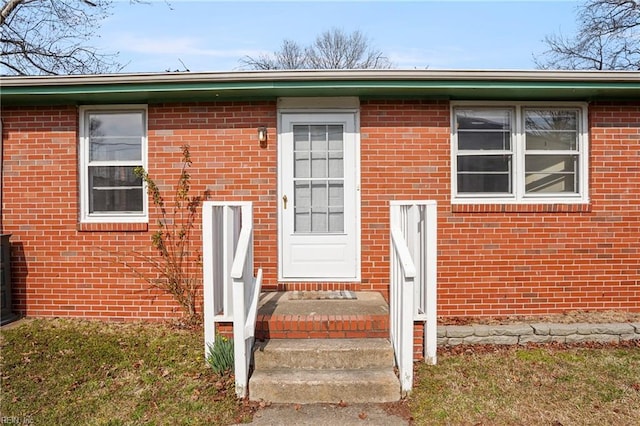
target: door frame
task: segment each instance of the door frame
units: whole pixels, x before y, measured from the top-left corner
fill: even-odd
[[[279,98],[277,116],[277,165],[276,169],[277,177],[277,206],[278,282],[361,282],[361,163],[360,140],[360,118],[359,97],[323,97],[321,98]],[[283,216],[281,199],[284,193],[284,183],[282,179],[282,170],[283,158],[286,153],[283,147],[282,133],[283,125],[283,116],[288,114],[320,115],[325,114],[352,114],[354,122],[354,171],[354,206],[355,222],[354,237],[356,260],[355,277],[341,278],[285,278],[283,274]],[[345,172],[348,167],[345,163]]]

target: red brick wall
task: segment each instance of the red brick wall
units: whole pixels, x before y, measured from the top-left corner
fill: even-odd
[[[374,289],[386,289],[388,245],[388,199],[435,199],[438,203],[438,315],[443,316],[495,316],[555,313],[571,310],[602,310],[607,309],[640,310],[640,104],[595,104],[590,106],[590,186],[591,204],[585,207],[552,205],[538,206],[451,206],[450,195],[449,106],[447,102],[365,102],[362,106],[363,253],[363,275]]]
[[[590,109],[590,206],[579,206],[454,206],[450,204],[450,175],[449,104],[445,101],[362,101],[361,116],[362,283],[350,288],[388,292],[388,202],[393,199],[437,199],[439,218],[439,316],[542,314],[568,310],[621,309],[640,311],[640,104],[591,104]],[[4,146],[3,231],[12,233],[14,296],[18,310],[28,315],[155,319],[176,317],[178,309],[171,298],[152,290],[105,250],[133,249],[150,255],[150,236],[157,218],[153,211],[149,226],[78,226],[77,130],[78,114],[76,107],[35,107],[31,108],[4,108],[2,112]],[[268,289],[285,288],[277,284],[277,195],[276,102],[238,103],[149,105],[149,173],[163,188],[170,189],[179,174],[181,144],[190,144],[193,162],[191,173],[194,194],[210,190],[211,199],[254,201],[255,263],[264,269],[264,286]],[[263,149],[256,140],[256,127],[264,125],[269,127],[269,142]]]
[[[394,101],[369,101],[361,103],[361,155],[362,239],[362,266],[363,288],[383,292],[387,297],[389,290],[389,200],[437,200],[441,210],[450,197],[449,123],[450,119],[448,102]]]
[[[116,251],[152,278],[154,272],[128,251],[151,255],[150,239],[159,215],[151,208],[149,225],[79,225],[77,146],[78,110],[74,107],[35,107],[31,108],[6,108],[2,110],[4,150],[3,231],[12,234],[14,305],[18,311],[31,316],[60,316],[106,318],[115,320],[131,318],[144,319],[176,318],[180,310],[170,297],[150,288],[148,284],[119,263],[112,252]],[[265,280],[273,282],[276,276],[275,218],[276,176],[275,102],[199,105],[150,105],[148,112],[148,172],[166,194],[170,194],[179,174],[181,163],[180,146],[190,144],[192,159],[192,194],[201,194],[209,188],[213,199],[254,201],[255,254],[264,270]],[[256,139],[256,127],[267,124],[272,136],[266,148],[261,148]],[[193,243],[201,245],[199,218]]]

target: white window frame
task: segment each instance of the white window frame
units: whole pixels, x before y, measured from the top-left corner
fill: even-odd
[[[80,188],[80,223],[148,223],[148,198],[146,185],[143,181],[143,209],[141,213],[135,212],[89,213],[89,193],[90,189],[89,178],[89,135],[88,128],[89,122],[88,117],[91,112],[110,112],[114,113],[143,112],[143,129],[141,161],[124,162],[120,161],[113,162],[103,161],[97,165],[141,166],[147,170],[148,145],[148,114],[147,105],[91,105],[79,107],[79,162]]]
[[[458,101],[450,103],[451,133],[451,204],[589,204],[589,162],[588,108],[586,103],[578,102],[495,102]],[[511,150],[513,156],[512,163],[512,194],[494,193],[467,193],[459,194],[457,188],[457,162],[459,153],[456,126],[456,112],[458,108],[499,109],[509,109],[513,111]],[[525,190],[525,134],[524,111],[528,109],[554,110],[563,109],[573,109],[579,111],[578,124],[578,174],[578,194],[527,194]],[[492,153],[488,150],[487,155]],[[561,153],[565,151],[555,151]]]

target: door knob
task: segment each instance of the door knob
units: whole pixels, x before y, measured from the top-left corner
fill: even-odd
[[[283,201],[283,208],[286,209],[287,207],[287,205],[288,199],[286,195],[284,195],[282,199]]]

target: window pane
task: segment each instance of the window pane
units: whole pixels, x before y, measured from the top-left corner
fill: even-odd
[[[458,150],[510,150],[511,142],[511,136],[510,132],[458,132]]]
[[[89,137],[99,136],[130,137],[140,137],[144,136],[143,123],[143,116],[142,112],[131,112],[111,113],[107,112],[103,113],[92,112],[90,115],[90,120]]]
[[[334,207],[344,207],[344,190],[343,186],[344,186],[342,181],[329,181],[329,206]]]
[[[578,125],[578,112],[574,110],[525,110],[526,149],[531,150],[577,150]]]
[[[89,118],[89,153],[90,161],[120,161],[124,160],[133,161],[141,160],[142,156],[142,139],[144,136],[144,126],[142,113],[138,112],[130,112],[128,113],[90,113]]]
[[[344,176],[342,152],[329,152],[329,178],[341,178]]]
[[[120,137],[95,137],[90,139],[90,161],[141,161],[141,150],[142,143],[140,138],[136,139]]]
[[[310,211],[308,208],[296,207],[294,211],[294,232],[299,233],[309,233],[311,230],[310,215]]]
[[[312,208],[311,213],[311,232],[316,233],[326,233],[328,230],[328,213],[327,208]]]
[[[293,125],[294,143],[294,151],[309,151],[309,126],[305,125]]]
[[[475,172],[479,171],[494,172],[509,172],[511,163],[511,155],[476,156],[466,156],[462,155],[458,157],[457,168],[458,172]]]
[[[133,167],[89,167],[89,181],[90,185],[89,210],[90,213],[104,212],[143,212],[143,193],[142,180],[133,174]]]
[[[309,186],[310,181],[305,181],[301,182],[295,182],[294,205],[296,207],[310,207],[311,203],[311,192]]]
[[[344,232],[344,212],[343,208],[329,208],[329,232],[335,233],[339,233]]]
[[[511,111],[502,109],[487,109],[481,110],[463,109],[456,111],[456,125],[459,150],[511,150]]]
[[[311,162],[311,177],[316,178],[322,178],[327,177],[327,164],[326,151],[318,153],[314,151],[311,155],[312,155]]]
[[[525,170],[527,173],[534,172],[565,172],[574,173],[576,166],[577,155],[527,155],[525,159]]]
[[[316,207],[325,209],[328,205],[327,182],[323,181],[321,182],[311,182],[311,203],[312,207],[316,208]]]
[[[328,128],[329,150],[339,151],[343,150],[343,125],[329,125]]]
[[[135,167],[126,166],[89,166],[89,179],[91,188],[131,187],[142,187],[142,179],[136,176],[133,171]]]
[[[526,193],[578,193],[577,186],[576,176],[572,174],[534,173],[528,173],[526,176]]]
[[[511,193],[512,189],[511,180],[511,155],[497,155],[495,156],[458,156],[457,168],[458,172],[458,193]]]
[[[510,110],[500,109],[481,109],[477,110],[471,109],[457,109],[456,114],[457,130],[463,130],[467,129],[474,130],[511,130],[511,114]]]
[[[294,152],[294,178],[307,178],[310,176],[308,152],[304,151],[305,152]]]
[[[525,112],[525,125],[527,131],[545,131],[568,130],[577,130],[578,112],[574,110],[535,110],[527,109]]]
[[[137,189],[133,188],[129,189],[103,189],[93,188],[91,192],[89,211],[91,213],[127,212],[143,212],[143,192],[142,188]]]
[[[492,174],[475,173],[471,174],[458,174],[458,193],[511,193],[510,182],[510,176],[507,174]]]
[[[577,132],[566,131],[550,132],[537,131],[533,132],[527,131],[526,136],[526,150],[576,150],[577,144]]]
[[[323,125],[312,125],[311,128],[311,151],[325,151],[328,149],[327,138],[327,126]]]
[[[573,155],[527,155],[525,158],[525,172],[526,192],[531,193],[578,193],[577,182],[577,156]]]

